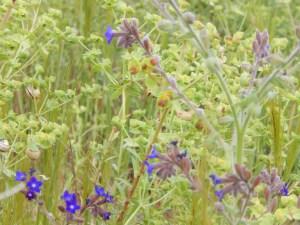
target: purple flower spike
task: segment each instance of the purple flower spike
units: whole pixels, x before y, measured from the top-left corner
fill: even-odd
[[[15,180],[18,181],[25,181],[27,176],[26,173],[20,171],[16,171]]]
[[[221,190],[215,191],[215,195],[216,195],[219,201],[223,201],[222,200],[224,197],[224,192],[221,188]]]
[[[114,33],[111,27],[112,26],[108,26],[105,33],[105,37],[108,44],[110,44],[111,43],[114,36]]]
[[[286,182],[280,191],[281,195],[284,196],[288,196],[288,186]]]
[[[41,187],[43,183],[41,181],[37,180],[37,178],[33,176],[32,176],[28,182],[27,181],[27,186],[29,190],[30,191],[39,193],[40,191],[40,187]]]
[[[154,165],[149,163],[150,162],[146,161],[143,163],[145,164],[147,168],[147,172],[149,176],[151,176],[153,172],[154,168]]]
[[[66,211],[72,214],[73,214],[77,213],[75,212],[81,208],[79,207],[81,206],[77,205],[76,200],[75,201],[67,202],[66,203]]]
[[[159,153],[158,152],[155,146],[156,145],[153,145],[151,151],[151,153],[146,157],[149,159],[159,158],[158,157]]]
[[[212,174],[208,176],[210,177],[212,181],[214,186],[215,186],[222,183],[222,179],[216,175],[215,174]]]
[[[67,191],[66,190],[63,194],[62,196],[61,194],[61,199],[62,199],[66,202],[76,202],[76,194],[74,193],[70,193]]]
[[[35,192],[31,191],[27,191],[26,196],[26,198],[30,201],[36,198],[36,196]]]

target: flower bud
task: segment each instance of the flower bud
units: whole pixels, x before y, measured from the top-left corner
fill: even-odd
[[[148,36],[145,36],[142,41],[143,42],[143,46],[147,52],[148,53],[152,53],[153,47],[152,49],[152,45]]]
[[[26,155],[32,160],[36,160],[40,158],[41,153],[40,150],[36,150],[28,149],[26,151]]]
[[[223,204],[221,204],[223,203],[219,201],[215,203],[215,207],[216,211],[220,213],[224,212],[225,208]]]
[[[184,14],[183,12],[183,17],[185,22],[189,24],[193,24],[196,18],[195,15],[191,12],[185,12]]]
[[[150,63],[154,66],[158,64],[160,60],[160,57],[158,56],[154,56],[150,59]]]
[[[159,96],[158,101],[158,106],[163,107],[167,106],[171,99],[173,94],[172,91],[168,90],[166,91],[165,91]]]
[[[8,140],[2,139],[0,139],[0,152],[7,152],[9,150],[10,146]]]
[[[254,180],[252,184],[252,189],[254,190],[261,182],[261,177],[259,176],[257,176]]]

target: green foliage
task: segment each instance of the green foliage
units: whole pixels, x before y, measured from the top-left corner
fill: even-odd
[[[125,217],[124,224],[204,224],[229,224],[215,209],[215,197],[208,177],[211,172],[226,173],[232,169],[232,164],[238,161],[247,165],[256,175],[263,168],[277,167],[287,183],[291,181],[293,192],[289,197],[283,198],[274,214],[264,212],[265,208],[260,195],[252,201],[247,212],[250,221],[241,220],[240,224],[286,224],[300,220],[300,213],[296,205],[299,192],[299,105],[299,60],[283,64],[297,42],[295,28],[300,8],[296,1],[234,1],[178,0],[180,11],[192,11],[197,17],[191,27],[201,39],[204,49],[210,49],[213,56],[207,59],[182,22],[170,23],[150,1],[92,0],[59,1],[31,0],[1,0],[0,11],[0,139],[8,140],[10,147],[8,152],[0,152],[0,193],[14,193],[10,190],[15,186],[14,175],[16,170],[28,171],[31,166],[36,167],[45,181],[41,197],[45,207],[56,219],[58,224],[64,224],[65,216],[56,208],[63,203],[59,197],[65,189],[76,190],[86,196],[92,192],[94,184],[101,183],[115,196],[116,202],[109,209],[113,215],[111,220],[104,223],[101,218],[85,217],[85,224],[116,224],[116,217],[121,210],[133,177],[137,175],[146,153],[146,148],[156,130],[157,122],[166,107],[168,112],[155,144],[161,152],[165,151],[167,142],[179,140],[181,148],[186,149],[193,163],[192,174],[200,180],[202,187],[201,192],[193,192],[181,176],[171,178],[164,182],[143,175]],[[227,150],[217,140],[217,135],[210,131],[206,123],[184,104],[180,97],[169,94],[169,84],[158,74],[153,71],[150,58],[145,55],[142,49],[135,47],[125,50],[106,43],[104,35],[107,24],[115,28],[123,18],[134,17],[139,18],[142,35],[148,35],[152,41],[154,54],[160,56],[160,63],[166,72],[173,76],[184,95],[204,109],[206,117],[230,146]],[[0,200],[0,224],[24,225],[29,224],[46,225],[51,223],[41,206],[27,200],[19,193]],[[248,96],[243,95],[251,81],[251,66],[254,62],[252,47],[256,29],[269,31],[272,56],[272,62],[259,67],[254,86],[258,91]],[[35,160],[29,157],[27,150],[40,151],[41,157]],[[279,74],[265,88],[264,83],[277,69]],[[171,12],[174,17],[177,13],[169,6]],[[230,204],[239,204],[229,199]]]

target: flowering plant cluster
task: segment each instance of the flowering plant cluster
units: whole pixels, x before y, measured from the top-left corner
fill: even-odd
[[[0,224],[36,224],[49,225],[72,224],[93,224],[134,225],[139,224],[210,225],[214,224],[245,225],[281,225],[298,224],[300,220],[300,193],[298,160],[300,153],[300,100],[300,28],[297,24],[299,6],[295,1],[275,1],[270,4],[267,0],[255,1],[221,1],[154,0],[147,1],[121,0],[85,1],[44,1],[4,0],[0,7],[0,183]],[[41,169],[47,176],[32,169],[27,172],[15,169],[29,166]],[[13,175],[16,182],[9,180]],[[12,197],[18,193],[23,196]]]
[[[25,182],[26,184],[26,189],[25,189],[21,191],[26,197],[29,201],[36,199],[38,194],[41,192],[41,187],[43,184],[43,182],[37,179],[35,175],[34,177],[35,169],[31,168],[29,174],[26,173],[21,171],[17,171],[15,176],[15,180],[19,182]]]
[[[270,212],[274,213],[278,206],[279,201],[280,197],[284,196],[288,196],[289,192],[288,188],[288,184],[282,181],[280,177],[277,173],[276,169],[272,169],[270,173],[266,170],[262,170],[260,174],[256,176],[252,176],[251,172],[243,165],[236,164],[234,173],[227,174],[223,177],[220,177],[215,174],[212,174],[209,176],[212,182],[213,186],[215,190],[215,195],[218,200],[215,204],[215,208],[221,213],[229,220],[230,224],[235,224],[236,222],[233,218],[238,218],[238,222],[246,220],[247,212],[251,204],[252,198],[260,196],[257,192],[261,192],[264,197],[264,201],[266,208],[266,212]],[[223,201],[226,195],[231,195],[235,198],[240,198],[238,200],[240,209],[237,215],[228,215],[228,212],[226,212],[226,203]],[[265,186],[261,189],[259,185]]]
[[[85,200],[85,204],[80,205],[79,201],[77,199],[77,194],[75,193],[69,193],[67,190],[62,194],[61,199],[65,201],[65,206],[59,206],[59,209],[67,215],[67,221],[84,222],[84,218],[81,215],[87,210],[95,217],[101,216],[104,221],[105,221],[110,219],[111,215],[111,213],[104,208],[105,203],[113,203],[113,196],[106,192],[104,188],[100,186],[96,185],[95,188],[95,193],[90,196]],[[75,212],[78,211],[78,213]]]

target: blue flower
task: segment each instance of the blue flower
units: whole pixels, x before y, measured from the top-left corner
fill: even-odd
[[[222,183],[222,179],[216,175],[214,174],[212,174],[208,176],[211,178],[211,179],[214,185],[215,186]]]
[[[282,196],[288,196],[288,185],[286,182],[282,188],[281,188],[280,192]]]
[[[63,195],[61,195],[61,199],[62,199],[66,202],[76,202],[76,194],[74,193],[69,193],[68,191],[64,191]]]
[[[26,192],[26,198],[30,201],[36,198],[36,195],[34,191],[30,191],[30,190]]]
[[[105,33],[105,37],[108,44],[110,44],[114,36],[113,30],[112,30],[111,26],[108,26]]]
[[[81,209],[80,208],[80,207],[81,206],[77,205],[76,200],[76,198],[74,201],[66,202],[66,211],[72,214],[75,214],[77,210]]]
[[[147,172],[150,177],[152,174],[154,169],[154,165],[149,163],[148,161],[144,161],[144,165],[145,164],[147,168]]]
[[[151,151],[151,152],[147,157],[148,159],[152,159],[157,158],[159,153],[158,152],[156,149],[155,145],[153,145]]]
[[[101,216],[103,219],[104,220],[109,220],[111,215],[111,213],[107,211],[106,211],[104,212],[103,212]]]
[[[37,178],[33,176],[32,176],[28,182],[27,181],[27,186],[30,192],[31,191],[39,193],[40,191],[40,187],[41,187],[43,183],[41,181],[37,180]]]
[[[216,195],[219,201],[223,201],[222,200],[224,197],[224,192],[221,188],[221,190],[215,191],[215,195]]]
[[[26,173],[20,171],[16,171],[15,180],[18,181],[25,181],[27,176]]]
[[[95,187],[95,191],[98,196],[105,197],[106,195],[105,189],[103,187],[96,185]]]
[[[106,193],[105,197],[105,201],[109,203],[112,203],[113,201],[113,196],[109,195],[111,194]]]

